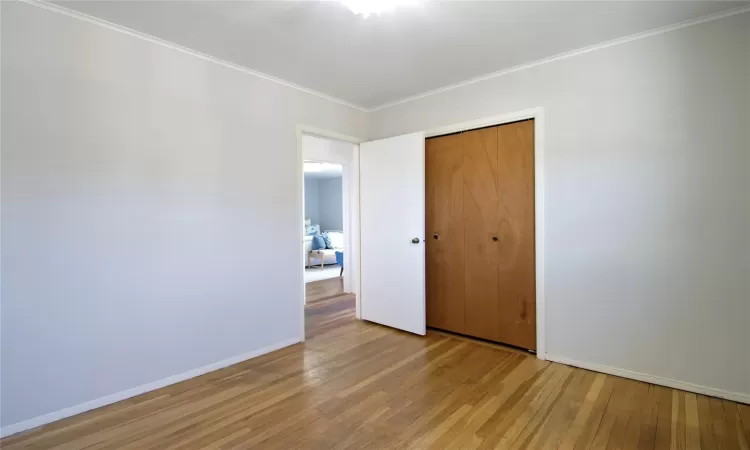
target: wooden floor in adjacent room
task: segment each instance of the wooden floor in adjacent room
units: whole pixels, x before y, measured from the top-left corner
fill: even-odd
[[[308,297],[306,342],[181,383],[8,438],[0,442],[2,449],[203,449],[296,449],[392,448],[675,449],[747,449],[750,438],[750,406],[540,361],[523,353],[432,332],[423,338],[355,320],[353,295]]]
[[[305,284],[306,296],[306,302],[309,304],[320,300],[324,300],[343,293],[343,277],[336,277],[334,278],[311,282]]]

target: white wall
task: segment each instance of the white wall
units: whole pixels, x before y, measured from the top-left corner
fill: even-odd
[[[302,180],[296,149],[296,124],[306,124],[351,135],[365,135],[366,116],[356,110],[115,31],[25,4],[2,1],[2,278],[1,367],[2,426],[8,432],[14,424],[225,360],[297,341],[300,337],[300,301],[302,285],[300,211]]]
[[[318,187],[318,204],[321,230],[343,230],[343,207],[342,184],[342,177],[324,178],[319,180]]]
[[[561,60],[434,95],[371,113],[371,138],[384,137],[537,107],[545,107],[545,187],[547,350],[550,355],[647,374],[747,395],[750,399],[750,145],[750,12]]]
[[[315,178],[307,177],[304,178],[304,217],[311,219],[312,224],[320,224],[319,201],[319,180]]]

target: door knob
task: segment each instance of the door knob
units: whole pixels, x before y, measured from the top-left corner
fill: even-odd
[[[416,237],[411,240],[411,242],[414,244],[418,244],[420,241],[418,237]]]
[[[438,238],[439,240],[439,233],[434,233],[433,235],[433,239],[437,240]]]
[[[498,241],[498,237],[497,236],[493,236],[492,239],[494,241]]]

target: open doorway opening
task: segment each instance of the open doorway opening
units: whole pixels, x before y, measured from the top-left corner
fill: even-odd
[[[326,285],[333,287],[338,286],[343,293],[344,254],[345,248],[343,228],[343,165],[316,161],[304,161],[304,199],[305,235],[303,236],[306,254],[304,279],[306,284],[331,279]]]
[[[358,315],[357,298],[359,267],[359,194],[358,145],[353,142],[303,133],[299,135],[301,175],[303,179],[300,205],[302,225],[302,251],[305,337],[314,335],[314,323],[321,311],[340,310],[338,317],[354,320]]]

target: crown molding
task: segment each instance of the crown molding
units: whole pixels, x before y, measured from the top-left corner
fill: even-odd
[[[731,9],[721,12],[646,31],[588,46],[531,62],[522,64],[446,86],[383,104],[367,109],[367,112],[374,112],[437,94],[524,70],[565,59],[649,37],[666,33],[695,25],[745,13],[750,11],[750,5]]]
[[[642,32],[611,40],[522,64],[417,94],[369,108],[349,102],[261,72],[155,37],[129,28],[52,3],[42,0],[17,0],[24,3],[74,18],[181,52],[250,75],[263,79],[364,112],[375,112],[437,94],[535,67],[645,38],[666,33],[699,24],[716,20],[740,14],[750,12],[750,5],[736,8],[713,14]]]
[[[367,112],[368,108],[301,86],[283,79],[266,74],[216,57],[176,44],[108,21],[55,4],[40,0],[17,0],[26,4],[65,15],[80,20],[143,40],[186,54],[253,76],[279,84],[312,95],[365,112]]]

